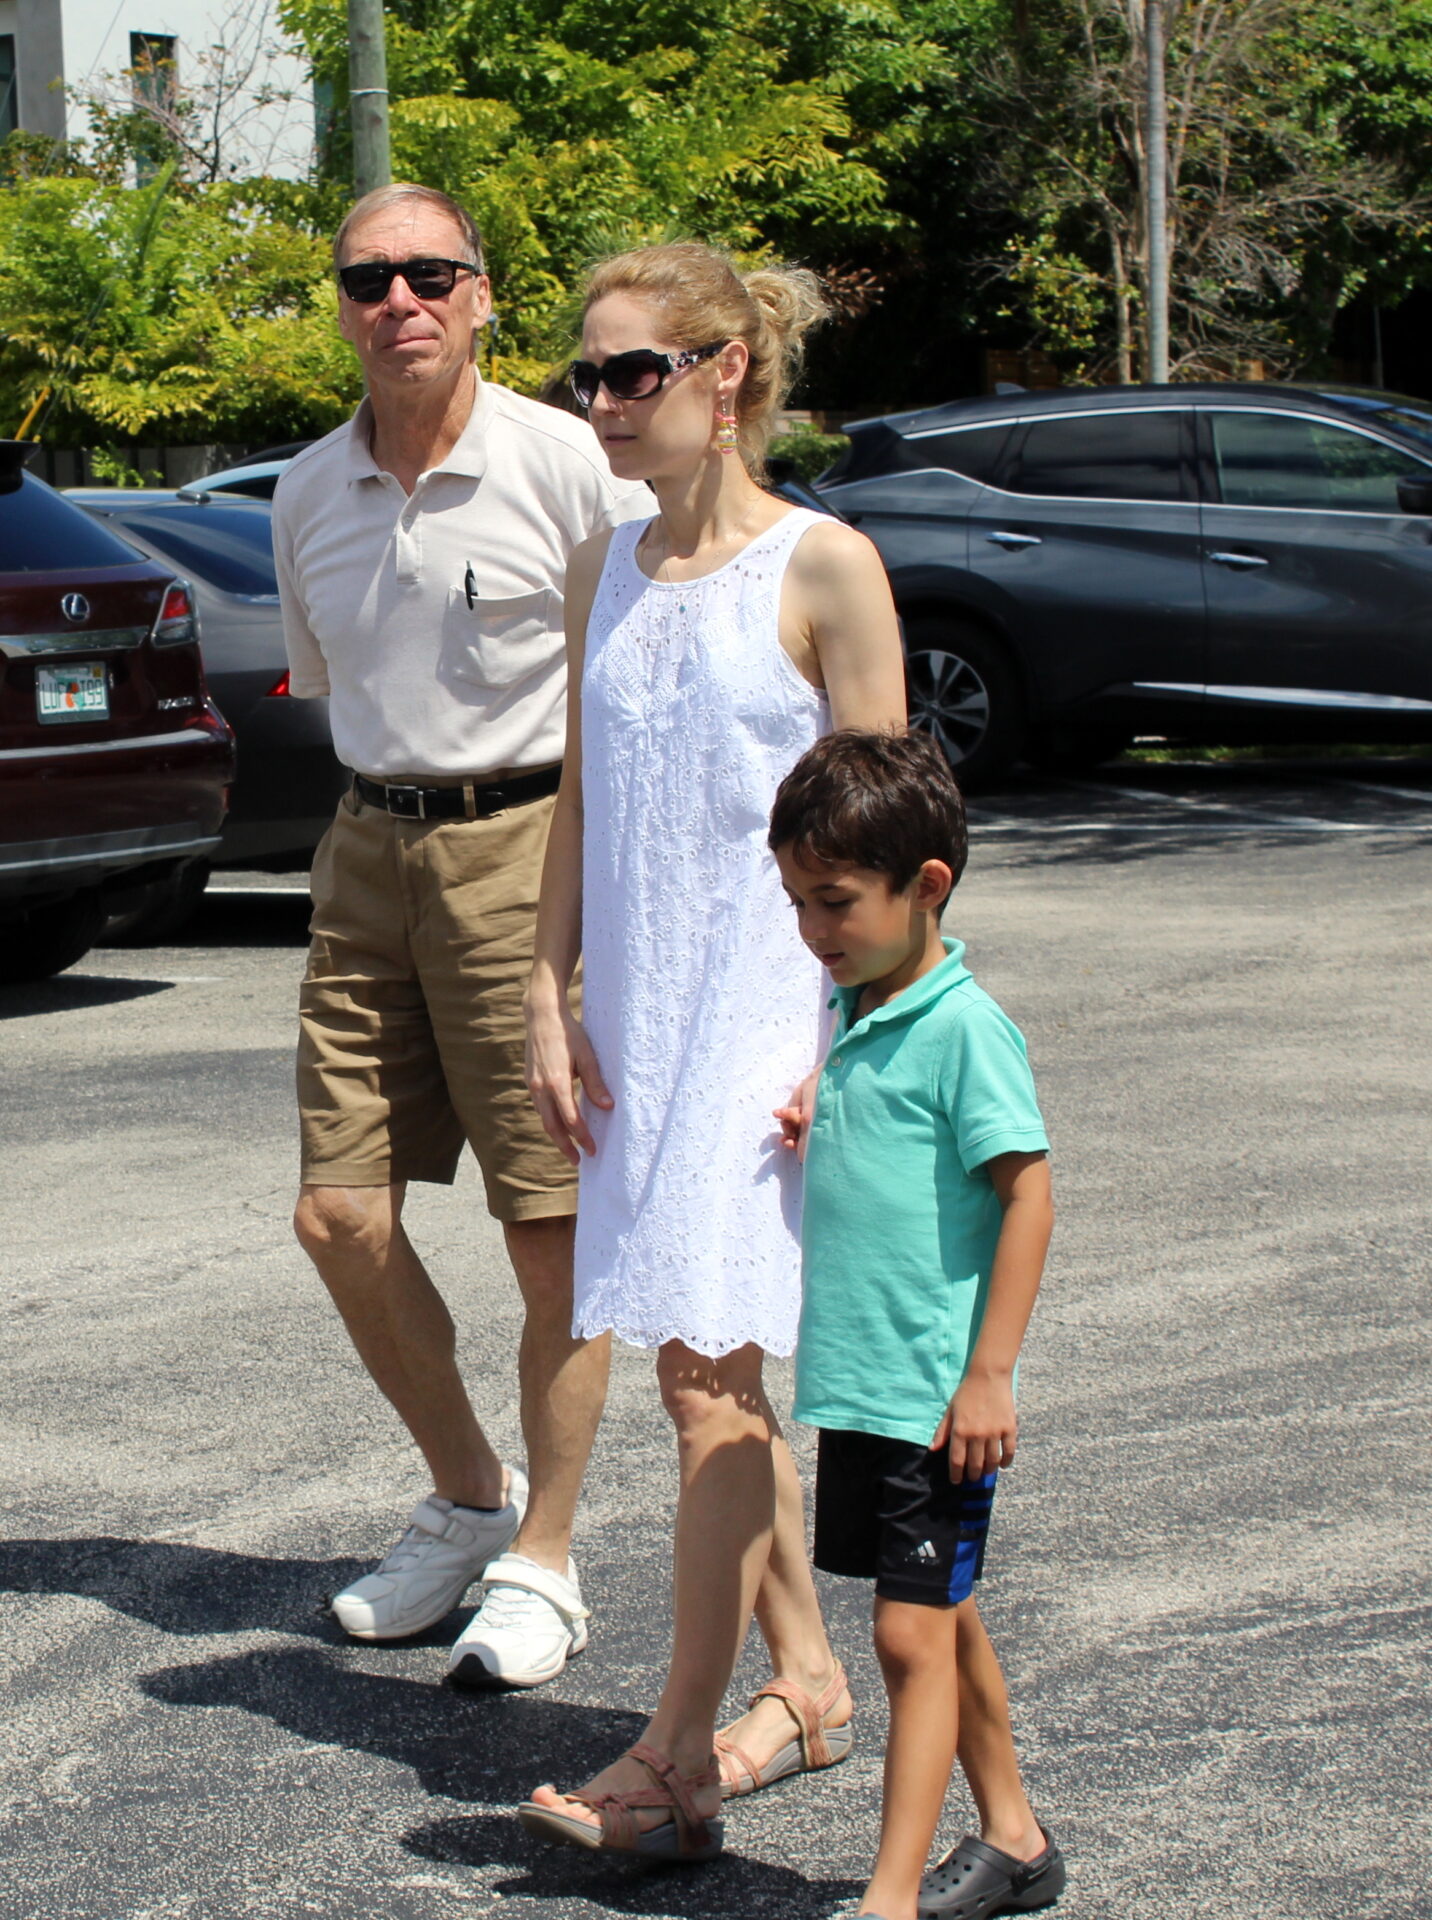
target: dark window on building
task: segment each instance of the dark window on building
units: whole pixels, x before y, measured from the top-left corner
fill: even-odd
[[[1428,470],[1412,453],[1323,421],[1288,415],[1231,411],[1212,414],[1214,448],[1221,500],[1226,505],[1398,514],[1397,480],[1409,476],[1427,477]]]
[[[0,35],[0,139],[4,139],[17,130],[19,123],[16,65],[15,35]]]
[[[130,69],[133,92],[137,101],[152,107],[166,107],[172,100],[176,90],[176,66],[177,44],[175,36],[140,32],[130,33]]]
[[[906,458],[909,464],[918,468],[933,467],[947,469],[987,485],[992,479],[1010,432],[1009,422],[999,424],[911,437],[906,444]]]
[[[1183,467],[1180,454],[1182,415],[1169,410],[1102,415],[1071,415],[1030,424],[1012,474],[1002,483],[1010,492],[1047,497],[1179,501],[1185,497]]]
[[[176,152],[168,120],[177,96],[177,42],[175,36],[137,32],[130,35],[130,80],[136,123],[133,145],[136,185],[144,186]]]
[[[145,558],[73,503],[67,501],[33,476],[24,475],[20,487],[0,495],[0,573],[134,566]]]

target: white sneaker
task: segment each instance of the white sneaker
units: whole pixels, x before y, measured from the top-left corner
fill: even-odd
[[[559,1675],[570,1657],[583,1651],[588,1643],[588,1611],[582,1604],[575,1567],[569,1558],[565,1577],[520,1554],[506,1553],[491,1563],[483,1574],[484,1598],[477,1613],[451,1649],[448,1674],[456,1684],[474,1687],[534,1687]]]
[[[330,1611],[350,1637],[368,1641],[396,1640],[418,1634],[450,1613],[489,1563],[504,1553],[519,1529],[529,1495],[526,1476],[516,1467],[508,1469],[508,1504],[492,1511],[461,1507],[435,1495],[421,1502],[412,1513],[407,1531],[378,1567],[331,1598]]]

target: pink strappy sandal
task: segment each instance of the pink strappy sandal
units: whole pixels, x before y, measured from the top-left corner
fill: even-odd
[[[794,1774],[823,1769],[846,1759],[854,1742],[851,1723],[829,1728],[824,1720],[849,1685],[842,1665],[837,1662],[834,1676],[817,1699],[790,1680],[775,1679],[754,1693],[749,1703],[752,1708],[763,1696],[781,1699],[796,1724],[797,1735],[760,1767],[723,1731],[715,1739],[717,1761],[720,1766],[723,1799],[748,1795]]]
[[[693,1792],[717,1784],[720,1777],[716,1758],[697,1774],[683,1775],[667,1757],[641,1742],[628,1749],[627,1756],[637,1761],[651,1777],[651,1786],[597,1793],[578,1791],[567,1796],[590,1808],[599,1815],[600,1827],[528,1800],[517,1809],[523,1828],[551,1842],[657,1859],[695,1863],[713,1859],[722,1851],[724,1824],[720,1817],[703,1817],[694,1809]],[[654,1828],[641,1829],[633,1817],[634,1809],[670,1808],[672,1817]]]

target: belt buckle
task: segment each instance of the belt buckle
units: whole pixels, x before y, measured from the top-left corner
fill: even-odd
[[[423,790],[415,785],[386,785],[385,790],[386,803],[389,812],[400,818],[426,820],[426,808]]]

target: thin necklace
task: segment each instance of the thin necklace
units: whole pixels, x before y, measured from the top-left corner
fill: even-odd
[[[659,514],[656,523],[660,530],[662,546],[661,558],[652,577],[656,582],[664,584],[676,584],[671,581],[668,566],[672,551],[668,530]],[[717,550],[736,541],[748,531],[749,517],[745,515],[717,546]],[[712,573],[719,569],[711,568]]]

